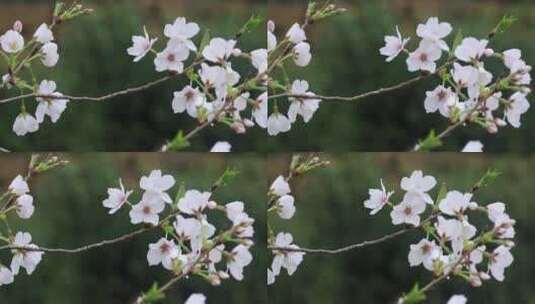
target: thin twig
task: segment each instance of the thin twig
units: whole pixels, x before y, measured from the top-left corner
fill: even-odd
[[[158,227],[159,226],[150,227],[142,228],[121,236],[110,240],[105,240],[95,243],[72,249],[55,248],[39,247],[15,246],[10,245],[0,246],[0,250],[4,250],[8,249],[12,250],[16,250],[35,251],[53,253],[61,253],[72,254],[81,253],[93,249],[117,243],[131,239],[138,235]]]
[[[272,99],[287,97],[285,98],[311,99],[320,99],[326,101],[354,101],[394,91],[404,88],[426,78],[427,78],[435,74],[428,74],[426,75],[422,75],[400,83],[391,87],[387,87],[376,90],[353,96],[346,97],[342,96],[334,96],[310,95],[298,95],[286,93],[276,95],[272,95],[267,98]]]
[[[99,102],[103,101],[124,95],[134,93],[148,89],[166,81],[174,77],[176,75],[168,75],[161,78],[136,87],[133,87],[98,97],[79,96],[75,96],[65,95],[60,96],[42,95],[34,93],[22,95],[2,100],[0,100],[0,103],[6,103],[24,99],[27,98],[33,98],[56,99],[67,99],[73,101],[92,101]]]

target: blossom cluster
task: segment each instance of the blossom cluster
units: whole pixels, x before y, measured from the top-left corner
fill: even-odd
[[[291,194],[291,189],[289,184],[283,176],[278,176],[271,185],[268,195],[271,199],[272,203],[268,210],[269,213],[274,212],[283,220],[288,220],[292,218],[296,211],[294,203],[294,198]],[[273,284],[280,273],[282,268],[286,269],[287,273],[291,276],[297,269],[303,260],[305,253],[303,252],[283,250],[273,249],[272,253],[274,256],[270,269],[267,270],[267,281],[268,285]],[[271,232],[268,241],[268,247],[281,248],[299,249],[299,246],[293,243],[293,238],[292,234],[284,232],[280,232],[275,236]]]
[[[284,38],[279,43],[275,33],[275,22],[269,21],[267,26],[268,44],[268,56],[273,62],[270,61],[270,68],[276,68],[281,70],[285,73],[285,65],[287,61],[291,59],[297,67],[305,67],[309,65],[312,59],[311,51],[311,47],[307,40],[306,34],[303,26],[297,23],[293,24],[287,32]],[[269,135],[273,136],[290,131],[292,124],[296,122],[298,115],[302,117],[305,123],[309,122],[319,107],[321,100],[315,98],[291,97],[287,115],[283,114],[275,101],[273,104],[273,110],[268,119],[268,131]],[[273,88],[282,90],[292,95],[307,96],[315,96],[315,94],[309,90],[309,84],[306,80],[296,79],[291,84],[289,79],[285,77],[285,84],[279,84],[275,81],[271,81],[270,84]]]
[[[62,98],[62,94],[56,91],[57,87],[55,82],[50,80],[42,80],[39,84],[33,74],[33,67],[38,60],[44,67],[53,68],[59,62],[58,46],[55,42],[54,35],[52,31],[52,27],[44,23],[40,25],[34,33],[31,39],[26,43],[25,39],[21,33],[23,29],[23,23],[20,21],[16,21],[12,28],[6,31],[0,38],[0,43],[1,49],[0,54],[5,62],[9,72],[3,76],[0,87],[15,88],[21,92],[28,91],[39,96],[48,96],[46,97],[36,97],[37,105],[34,115],[30,113],[24,102],[21,103],[21,112],[17,117],[13,125],[13,130],[17,136],[21,136],[38,131],[40,124],[44,122],[46,116],[48,115],[53,123],[57,122],[67,107],[68,99]],[[30,72],[31,80],[26,80],[19,74],[26,69]]]
[[[149,267],[160,265],[178,277],[193,275],[198,275],[214,285],[219,285],[222,280],[231,278],[240,281],[244,278],[243,270],[254,260],[249,250],[253,244],[254,230],[253,226],[254,220],[245,211],[245,206],[243,202],[237,201],[222,205],[213,200],[211,192],[179,189],[175,200],[168,193],[177,183],[172,175],[164,175],[160,170],[154,170],[148,176],[144,176],[140,179],[139,186],[143,193],[139,202],[135,204],[130,202],[134,190],[126,190],[120,179],[118,188],[108,188],[108,196],[103,202],[103,206],[109,209],[109,214],[114,214],[124,206],[128,206],[131,224],[144,224],[160,228],[163,234],[161,238],[154,243],[148,245],[147,259]],[[219,229],[209,221],[208,211],[222,212],[231,223],[228,229]],[[160,218],[167,208],[167,214],[164,218]],[[227,266],[220,267],[222,263]]]
[[[175,92],[171,105],[174,113],[185,113],[201,123],[208,123],[222,122],[230,126],[238,134],[246,133],[247,129],[257,125],[262,128],[267,128],[267,92],[264,83],[266,79],[267,63],[267,51],[264,47],[250,52],[245,52],[238,48],[238,40],[218,37],[210,39],[207,33],[198,47],[192,40],[201,32],[198,23],[189,22],[183,17],[179,17],[171,24],[167,24],[164,29],[164,34],[166,41],[164,49],[160,51],[154,50],[159,38],[151,38],[146,29],[143,36],[132,36],[133,45],[126,51],[133,57],[135,62],[140,61],[150,53],[154,53],[154,64],[156,72],[165,72],[175,75],[183,74],[189,79],[190,84]],[[252,78],[245,77],[233,69],[233,60],[242,58],[249,62],[252,70],[256,71]],[[189,59],[189,65],[185,65]]]
[[[9,268],[0,263],[0,286],[10,284],[14,282],[14,277],[19,274],[21,267],[25,269],[27,274],[30,275],[34,272],[37,266],[42,261],[43,251],[34,250],[39,247],[32,243],[32,237],[30,233],[26,232],[18,232],[14,235],[9,228],[7,232],[0,232],[0,239],[5,242],[10,246],[15,247],[12,251],[13,256]],[[1,197],[0,202],[4,204],[1,208],[0,214],[1,219],[7,223],[7,216],[13,211],[22,219],[28,219],[32,217],[35,209],[29,186],[25,178],[19,175],[10,183],[7,191]]]
[[[410,245],[408,260],[410,267],[422,266],[429,271],[436,277],[445,276],[457,276],[465,280],[475,287],[482,285],[483,281],[493,278],[500,282],[504,280],[504,270],[512,264],[513,257],[510,251],[514,246],[515,222],[506,212],[506,204],[499,202],[483,205],[473,201],[473,193],[454,190],[447,191],[444,185],[434,201],[429,193],[438,184],[434,176],[426,175],[421,171],[415,171],[408,177],[402,178],[400,186],[403,191],[403,199],[397,204],[393,202],[394,192],[386,190],[381,181],[381,189],[369,189],[369,197],[364,203],[365,208],[371,209],[371,214],[376,214],[386,207],[391,209],[390,215],[393,225],[406,225],[420,229],[427,235],[417,243]],[[477,218],[478,214],[483,214],[492,224],[492,228],[487,230],[475,226],[469,219]],[[431,210],[426,218],[422,219],[427,210]],[[485,263],[488,267],[480,266]]]
[[[530,92],[531,78],[530,74],[531,68],[522,58],[522,52],[518,49],[509,49],[501,52],[491,48],[489,40],[472,37],[463,37],[459,32],[451,47],[445,40],[454,30],[448,22],[440,22],[437,17],[430,17],[425,24],[418,25],[416,34],[420,39],[417,49],[410,51],[407,47],[411,38],[404,38],[397,27],[395,36],[385,36],[385,47],[380,49],[380,53],[387,57],[386,61],[390,62],[403,53],[407,55],[406,63],[410,72],[420,71],[435,74],[440,78],[441,82],[437,87],[430,91],[426,92],[424,107],[427,113],[438,112],[452,123],[474,123],[484,128],[490,133],[496,133],[500,127],[511,126],[518,129],[521,125],[521,116],[528,111],[530,104],[527,99]],[[485,68],[487,63],[492,60],[503,63],[503,68],[490,71]],[[439,63],[442,57],[446,58],[439,67]]]

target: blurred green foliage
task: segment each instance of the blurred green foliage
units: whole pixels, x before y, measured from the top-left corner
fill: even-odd
[[[114,216],[108,215],[102,203],[110,186],[116,187],[120,176],[128,189],[138,189],[139,178],[154,169],[161,168],[163,172],[174,175],[179,185],[183,182],[188,189],[209,190],[228,166],[241,171],[228,185],[220,188],[213,197],[220,205],[241,199],[246,205],[246,209],[255,220],[255,244],[265,244],[265,210],[263,202],[266,188],[263,159],[254,155],[229,156],[224,158],[220,156],[182,153],[178,154],[99,154],[65,155],[72,162],[68,166],[35,178],[30,185],[35,199],[36,211],[31,220],[14,222],[13,231],[30,231],[36,244],[49,247],[71,248],[116,237],[137,229],[130,223],[127,210],[121,210]],[[165,283],[170,277],[162,267],[149,267],[146,258],[149,243],[157,241],[161,236],[154,231],[128,241],[76,255],[46,254],[34,274],[30,276],[22,273],[17,276],[14,283],[0,288],[0,303],[19,304],[41,303],[46,304],[99,303],[121,304],[130,303],[143,291],[147,291],[154,281]],[[253,246],[254,262],[244,270],[245,279],[242,283],[229,279],[217,288],[198,278],[180,281],[168,292],[167,297],[162,303],[183,303],[191,293],[198,292],[205,293],[211,303],[266,303],[265,272],[267,260],[263,246]],[[4,189],[15,175],[24,172],[28,155],[14,155],[0,158],[0,185]],[[8,266],[11,256],[9,252],[0,252],[0,262]],[[215,216],[209,220],[216,224],[219,219]],[[169,195],[174,196],[178,188],[178,184]],[[141,195],[137,194],[132,197],[134,202]]]
[[[311,84],[311,90],[318,94],[350,96],[398,83],[416,76],[408,72],[403,55],[389,65],[379,53],[379,49],[384,45],[384,36],[393,34],[397,24],[404,36],[411,36],[413,45],[417,39],[415,34],[417,24],[425,22],[432,15],[451,23],[455,31],[462,29],[464,34],[484,38],[496,25],[505,14],[517,16],[520,20],[504,35],[499,35],[491,46],[497,50],[519,48],[528,63],[535,63],[535,44],[531,43],[535,32],[535,6],[533,1],[474,1],[456,0],[448,1],[428,0],[334,1],[338,6],[348,8],[348,12],[313,26],[308,35],[312,45],[313,60],[309,67],[290,70],[291,79],[306,79]],[[438,80],[428,80],[401,90],[353,103],[332,101],[322,103],[315,117],[306,125],[299,121],[289,133],[272,138],[268,149],[272,151],[380,151],[408,151],[433,128],[439,132],[447,127],[447,121],[438,114],[426,114],[423,105],[426,91],[434,89]],[[520,130],[509,127],[502,130],[496,135],[488,135],[486,131],[475,126],[459,130],[445,140],[446,144],[441,150],[458,151],[470,140],[479,139],[483,141],[486,151],[532,151],[535,147],[535,111],[531,110],[523,116]],[[271,1],[270,18],[276,21],[279,38],[292,22],[302,20],[307,1]],[[454,32],[447,39],[451,43],[455,36]]]
[[[377,238],[401,228],[392,225],[389,213],[386,209],[374,216],[368,215],[369,210],[364,208],[363,203],[368,197],[368,188],[378,188],[382,177],[387,190],[397,190],[392,200],[399,201],[402,195],[399,185],[400,179],[418,168],[435,177],[439,184],[445,182],[449,188],[467,192],[485,173],[490,166],[503,173],[495,182],[475,193],[474,200],[483,205],[499,201],[505,202],[509,213],[516,219],[516,247],[512,250],[515,260],[512,266],[506,270],[504,282],[486,281],[481,288],[473,288],[459,279],[446,281],[430,292],[427,303],[445,303],[451,295],[465,293],[471,304],[535,303],[535,292],[532,287],[535,276],[535,265],[533,261],[535,225],[531,218],[535,213],[535,206],[532,202],[535,164],[535,156],[525,157],[511,155],[493,156],[442,153],[426,154],[351,153],[343,154],[323,155],[333,163],[332,167],[318,170],[306,176],[296,179],[291,190],[296,199],[296,216],[290,221],[275,220],[271,224],[275,231],[291,232],[297,245],[310,248],[338,248],[346,245]],[[410,244],[415,243],[423,237],[421,233],[413,232],[380,244],[338,255],[306,255],[303,262],[294,275],[290,277],[286,274],[279,276],[276,283],[267,289],[271,304],[297,303],[318,304],[333,303],[393,303],[401,293],[408,292],[418,280],[421,287],[432,279],[431,274],[423,268],[410,268],[407,259]],[[269,174],[273,178],[287,169],[290,157],[278,156],[270,159]],[[436,196],[440,189],[438,185],[431,192],[432,197]]]
[[[163,26],[179,16],[198,23],[202,31],[210,29],[212,36],[233,37],[254,13],[263,14],[263,6],[245,4],[241,1],[231,1],[227,4],[212,0],[168,3],[160,0],[152,5],[138,1],[115,1],[82,1],[85,5],[95,9],[94,15],[81,17],[64,25],[56,35],[60,46],[60,63],[53,69],[40,69],[38,77],[57,81],[59,92],[79,96],[99,96],[129,87],[140,85],[164,76],[154,71],[153,61],[148,56],[140,63],[134,64],[131,57],[126,54],[126,50],[131,44],[131,36],[142,34],[143,25],[147,25],[150,33],[161,38],[156,48],[164,48]],[[168,140],[172,140],[179,130],[189,131],[196,126],[195,121],[186,115],[173,114],[171,106],[174,91],[178,91],[187,83],[180,77],[148,90],[100,103],[82,102],[71,102],[61,120],[56,125],[49,122],[42,125],[39,132],[25,137],[17,137],[11,130],[12,124],[20,110],[20,102],[1,106],[3,119],[0,125],[0,146],[15,151],[156,151]],[[265,132],[257,128],[244,135],[236,135],[230,128],[220,126],[208,129],[192,140],[191,151],[207,151],[217,141],[223,139],[231,142],[235,151],[253,151],[262,146]],[[259,48],[265,45],[264,29],[260,28],[242,37],[239,47],[246,50]],[[251,65],[242,60],[232,67],[240,71]],[[24,20],[30,16],[13,16],[11,20],[2,21],[9,27],[17,18]],[[202,39],[202,32],[194,39],[198,43]],[[31,105],[32,112],[36,103],[27,101],[27,105]],[[0,90],[0,98],[5,97],[5,90]],[[27,24],[27,36],[33,30]],[[40,18],[39,23],[47,21]]]

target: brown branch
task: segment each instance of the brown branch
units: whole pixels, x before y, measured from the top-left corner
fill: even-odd
[[[117,243],[131,239],[143,233],[151,230],[160,226],[153,226],[139,229],[129,233],[113,239],[107,240],[102,241],[95,243],[72,249],[55,248],[39,247],[16,246],[8,245],[4,246],[0,246],[0,250],[4,250],[8,249],[13,250],[38,251],[41,252],[56,253],[75,254],[84,252],[93,249]]]
[[[342,96],[334,96],[310,95],[296,95],[287,93],[269,96],[268,99],[273,99],[287,97],[291,98],[308,99],[320,99],[326,101],[354,101],[394,91],[407,87],[419,81],[429,77],[435,74],[425,74],[400,83],[391,87],[387,87],[376,90],[353,96],[346,97]]]

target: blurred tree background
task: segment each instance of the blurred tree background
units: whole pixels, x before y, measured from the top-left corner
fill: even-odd
[[[397,24],[405,37],[411,35],[413,44],[416,39],[416,27],[432,16],[451,23],[455,31],[447,38],[450,44],[459,28],[465,36],[485,37],[505,14],[512,14],[520,19],[505,35],[498,36],[492,43],[492,47],[502,51],[511,48],[521,48],[526,61],[531,64],[535,63],[535,45],[532,41],[535,34],[535,5],[534,1],[458,0],[443,1],[435,0],[347,0],[333,2],[349,10],[346,14],[329,19],[310,28],[309,37],[312,47],[313,58],[310,67],[290,70],[290,79],[308,79],[312,91],[318,94],[350,96],[392,85],[416,76],[418,74],[408,72],[405,60],[400,57],[389,65],[378,51],[384,44],[384,36],[393,34]],[[322,103],[315,117],[305,126],[301,121],[294,125],[289,133],[271,138],[268,149],[274,151],[286,150],[321,151],[408,151],[433,128],[440,132],[447,127],[447,121],[438,114],[426,114],[424,107],[425,91],[436,88],[437,80],[430,79],[398,91],[353,103],[332,101]],[[459,151],[468,140],[481,139],[487,151],[532,151],[535,147],[535,111],[531,109],[522,119],[522,127],[518,130],[511,127],[502,130],[496,135],[490,135],[478,127],[471,127],[456,131],[441,149],[447,151]],[[294,21],[302,22],[308,0],[269,0],[269,17],[277,23],[277,31],[279,38]]]
[[[349,153],[345,154],[322,155],[333,162],[331,167],[313,172],[301,178],[296,178],[291,191],[296,198],[297,215],[290,221],[275,220],[271,224],[275,231],[291,232],[297,245],[310,248],[338,248],[346,245],[377,238],[401,228],[392,225],[389,213],[386,209],[374,216],[368,215],[369,209],[364,208],[363,203],[368,197],[368,189],[380,187],[380,177],[389,191],[395,189],[394,202],[402,196],[399,186],[400,179],[418,169],[436,177],[438,184],[445,182],[449,188],[467,192],[491,166],[504,173],[492,185],[477,192],[473,199],[482,205],[500,201],[505,202],[509,213],[516,219],[516,247],[512,250],[515,260],[511,267],[505,271],[505,282],[487,281],[479,288],[473,288],[459,279],[444,282],[430,292],[426,303],[446,303],[451,295],[465,293],[471,304],[535,303],[535,291],[532,286],[535,279],[535,265],[533,261],[535,224],[531,217],[535,215],[535,206],[532,202],[535,165],[535,156],[524,157],[513,155],[494,156],[474,155],[469,156],[450,153],[418,154]],[[267,289],[271,304],[299,303],[316,304],[335,303],[393,303],[401,293],[409,291],[418,280],[421,286],[432,280],[431,274],[423,268],[410,268],[407,260],[409,246],[422,238],[422,233],[413,232],[381,244],[338,255],[306,255],[303,262],[293,276],[282,275],[278,277],[276,283]],[[273,178],[287,171],[290,156],[278,156],[270,158],[269,175]],[[439,186],[431,191],[432,197],[436,197]]]
[[[266,303],[265,273],[267,258],[261,244],[265,244],[265,195],[266,185],[264,159],[253,155],[229,156],[225,157],[207,154],[94,154],[64,155],[72,164],[37,177],[29,184],[35,199],[36,211],[31,220],[13,222],[13,231],[30,231],[36,244],[49,247],[71,248],[116,237],[137,229],[130,223],[127,210],[121,210],[111,217],[101,203],[107,196],[107,187],[116,187],[120,176],[128,189],[139,189],[139,179],[154,169],[161,169],[165,173],[174,175],[178,184],[184,183],[187,189],[197,189],[207,191],[227,167],[233,167],[241,172],[228,186],[221,188],[212,196],[220,205],[241,199],[252,217],[256,219],[255,225],[257,246],[253,247],[254,262],[244,270],[245,281],[226,280],[220,287],[213,287],[203,280],[196,278],[180,281],[171,289],[163,303],[183,303],[191,293],[200,292],[208,296],[208,303]],[[0,287],[0,303],[19,304],[39,303],[44,304],[100,303],[120,304],[131,303],[140,292],[148,290],[154,281],[165,283],[170,277],[162,267],[149,267],[146,258],[148,244],[158,240],[161,236],[156,231],[146,233],[132,240],[76,255],[45,254],[41,263],[30,277],[21,272],[16,278],[14,284]],[[5,189],[17,174],[24,174],[30,155],[20,154],[0,157],[0,188]],[[1,264],[9,265],[11,257],[10,252],[2,251],[0,255]],[[169,194],[173,197],[176,193],[177,187]],[[217,223],[215,215],[210,221]],[[132,197],[135,201],[141,194]]]
[[[136,65],[132,61],[132,57],[127,55],[126,49],[131,46],[131,37],[142,33],[143,25],[147,25],[149,32],[160,37],[157,48],[163,48],[163,27],[180,16],[199,24],[202,32],[195,37],[195,42],[199,43],[205,30],[209,29],[213,37],[217,36],[229,38],[235,34],[253,13],[262,14],[265,9],[261,1],[176,0],[172,1],[162,0],[85,0],[80,2],[96,11],[90,16],[82,16],[60,27],[56,34],[60,50],[60,63],[53,69],[43,69],[39,71],[39,78],[56,80],[59,92],[80,96],[99,96],[125,88],[140,85],[165,75],[155,72],[153,61],[148,57]],[[174,91],[179,91],[187,84],[179,77],[149,90],[100,103],[82,102],[71,102],[61,120],[55,126],[48,122],[42,125],[38,133],[18,138],[11,130],[13,122],[20,111],[20,103],[1,105],[2,121],[0,125],[0,146],[15,151],[156,151],[168,140],[172,139],[179,130],[189,131],[196,126],[195,121],[186,115],[173,114],[171,106]],[[49,20],[54,1],[10,1],[0,1],[0,29],[4,31],[11,27],[15,20],[20,19],[24,22],[24,37],[31,36],[38,25]],[[191,151],[207,151],[216,141],[224,139],[231,142],[235,151],[254,151],[263,145],[265,131],[258,128],[251,130],[245,135],[237,135],[229,128],[219,126],[213,129],[208,129],[192,140]],[[265,46],[265,30],[263,26],[253,33],[243,36],[238,47],[248,51]],[[243,61],[233,67],[240,70],[251,65]],[[0,98],[14,95],[1,89]],[[35,102],[28,103],[33,111]]]

